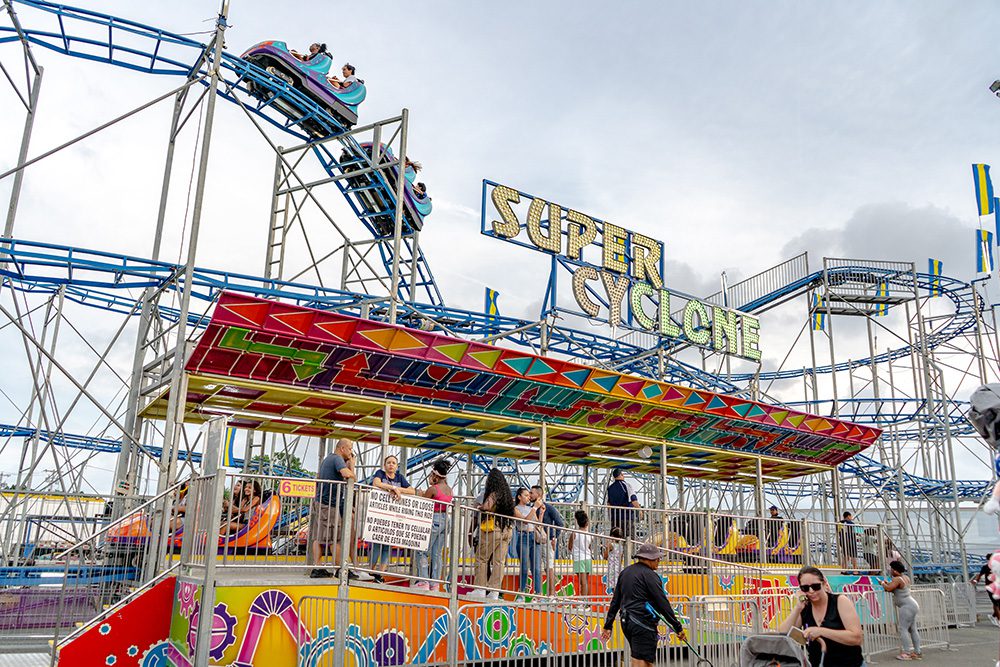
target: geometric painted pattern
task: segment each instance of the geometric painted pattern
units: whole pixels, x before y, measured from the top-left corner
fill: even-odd
[[[399,415],[408,411],[422,415],[418,420],[394,416],[393,432],[415,432],[402,445],[528,458],[537,458],[539,423],[548,423],[547,461],[658,470],[661,450],[678,475],[735,480],[754,472],[756,459],[761,457],[765,475],[786,478],[833,466],[869,447],[881,435],[878,429],[756,402],[451,337],[227,292],[222,294],[210,322],[185,367],[191,376],[186,411],[193,422],[226,413],[232,426],[310,435],[346,434],[352,418],[332,405],[353,401],[364,416],[378,415],[375,431],[381,426],[380,409],[388,402]],[[165,394],[145,409],[148,416],[161,416],[165,411]],[[658,454],[650,463],[635,458],[639,449],[649,444]],[[276,402],[263,395],[280,389],[295,389]]]

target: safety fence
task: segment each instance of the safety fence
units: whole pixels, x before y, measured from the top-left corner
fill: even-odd
[[[947,623],[951,627],[976,625],[979,615],[981,609],[987,614],[992,612],[992,604],[988,599],[981,608],[978,603],[976,586],[970,582],[941,582],[929,586],[917,585],[913,587],[915,591],[929,588],[941,590],[945,596],[947,613]]]
[[[281,491],[285,478],[252,474],[224,474],[220,496],[215,478],[196,479],[190,484],[194,511],[184,519],[193,538],[184,564],[199,565],[214,551],[215,567],[314,567],[324,576],[333,576],[342,564],[349,565],[351,576],[444,591],[454,585],[514,593],[551,594],[606,594],[620,564],[628,564],[634,545],[650,540],[668,552],[662,566],[674,574],[759,576],[763,568],[786,567],[791,571],[807,563],[854,572],[883,572],[895,548],[880,526],[661,509],[628,509],[596,505],[552,503],[566,526],[542,525],[536,520],[541,513],[522,507],[530,519],[495,516],[480,511],[475,501],[460,498],[446,504],[417,497],[406,502],[423,507],[432,518],[431,539],[426,551],[382,544],[365,533],[375,515],[400,501],[382,490],[358,483],[322,482],[325,502],[314,501],[315,486],[298,495]],[[686,595],[714,594],[703,579],[682,592]],[[500,568],[481,566],[486,562],[502,564]]]
[[[49,650],[49,643],[60,645],[86,628],[88,623],[113,611],[141,589],[153,584],[168,572],[159,570],[147,577],[148,553],[156,553],[157,545],[171,543],[181,525],[186,493],[184,485],[178,484],[124,512],[121,518],[109,522],[93,534],[52,555],[51,559],[37,560],[33,565],[0,567],[0,646]],[[150,539],[157,534],[165,536],[162,542]]]
[[[528,602],[476,602],[454,607],[382,601],[357,601],[333,597],[305,597],[299,602],[299,665],[343,665],[344,656],[352,656],[355,664],[490,665],[532,665],[618,667],[630,651],[617,619],[609,635],[603,633],[609,605],[608,599],[551,599]],[[708,664],[730,667],[740,664],[740,649],[747,638],[767,631],[757,600],[750,597],[712,597],[674,599],[674,610],[688,637],[684,642],[661,622],[657,630],[656,664],[674,667]]]
[[[578,503],[550,503],[558,510],[566,526],[575,526],[574,513],[583,510],[589,516],[593,533],[607,536],[616,524],[636,542],[649,541],[690,554],[756,566],[784,565],[792,569],[807,564],[837,568],[849,571],[884,572],[897,549],[882,525],[749,516],[711,511],[689,511],[672,509],[628,508]]]
[[[864,630],[864,650],[867,657],[901,650],[901,641],[896,612],[891,593],[879,590],[860,593],[849,593],[861,617]],[[922,648],[947,648],[950,644],[948,625],[948,609],[946,596],[942,590],[927,588],[919,589],[915,588],[911,591],[920,608],[917,617],[917,628]]]
[[[355,665],[378,664],[393,665],[418,664],[433,667],[458,664],[456,646],[458,640],[450,611],[446,606],[395,602],[351,600],[341,597],[304,596],[298,603],[298,622],[297,645],[300,665],[312,667],[339,667],[345,663],[345,657],[352,656]]]

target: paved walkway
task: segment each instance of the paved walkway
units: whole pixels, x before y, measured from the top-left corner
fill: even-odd
[[[998,644],[1000,644],[1000,631],[995,627],[987,623],[971,628],[954,628],[948,631],[953,650],[929,649],[925,652],[924,660],[915,664],[925,667],[994,667],[998,657]],[[877,662],[882,665],[901,664],[895,660],[893,654],[885,654],[877,657]]]

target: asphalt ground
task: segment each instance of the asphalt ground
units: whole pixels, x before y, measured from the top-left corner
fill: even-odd
[[[994,667],[998,659],[998,647],[1000,647],[1000,629],[988,623],[983,623],[974,627],[953,628],[948,631],[952,650],[933,648],[925,650],[923,661],[915,663],[924,667]],[[900,664],[892,653],[876,656],[869,664]]]

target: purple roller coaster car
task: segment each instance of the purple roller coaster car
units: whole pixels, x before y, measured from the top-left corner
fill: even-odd
[[[260,67],[273,76],[291,86],[317,104],[346,129],[353,127],[358,121],[357,108],[366,96],[366,88],[361,80],[339,88],[332,87],[326,78],[333,62],[328,53],[317,53],[308,60],[304,61],[291,54],[285,42],[279,41],[264,41],[250,48],[243,54],[242,58]],[[299,123],[313,135],[322,137],[330,134],[330,129],[316,119],[310,109],[300,108],[300,104],[279,94],[277,90],[262,82],[247,78],[247,86],[251,94],[270,103],[290,119]]]

